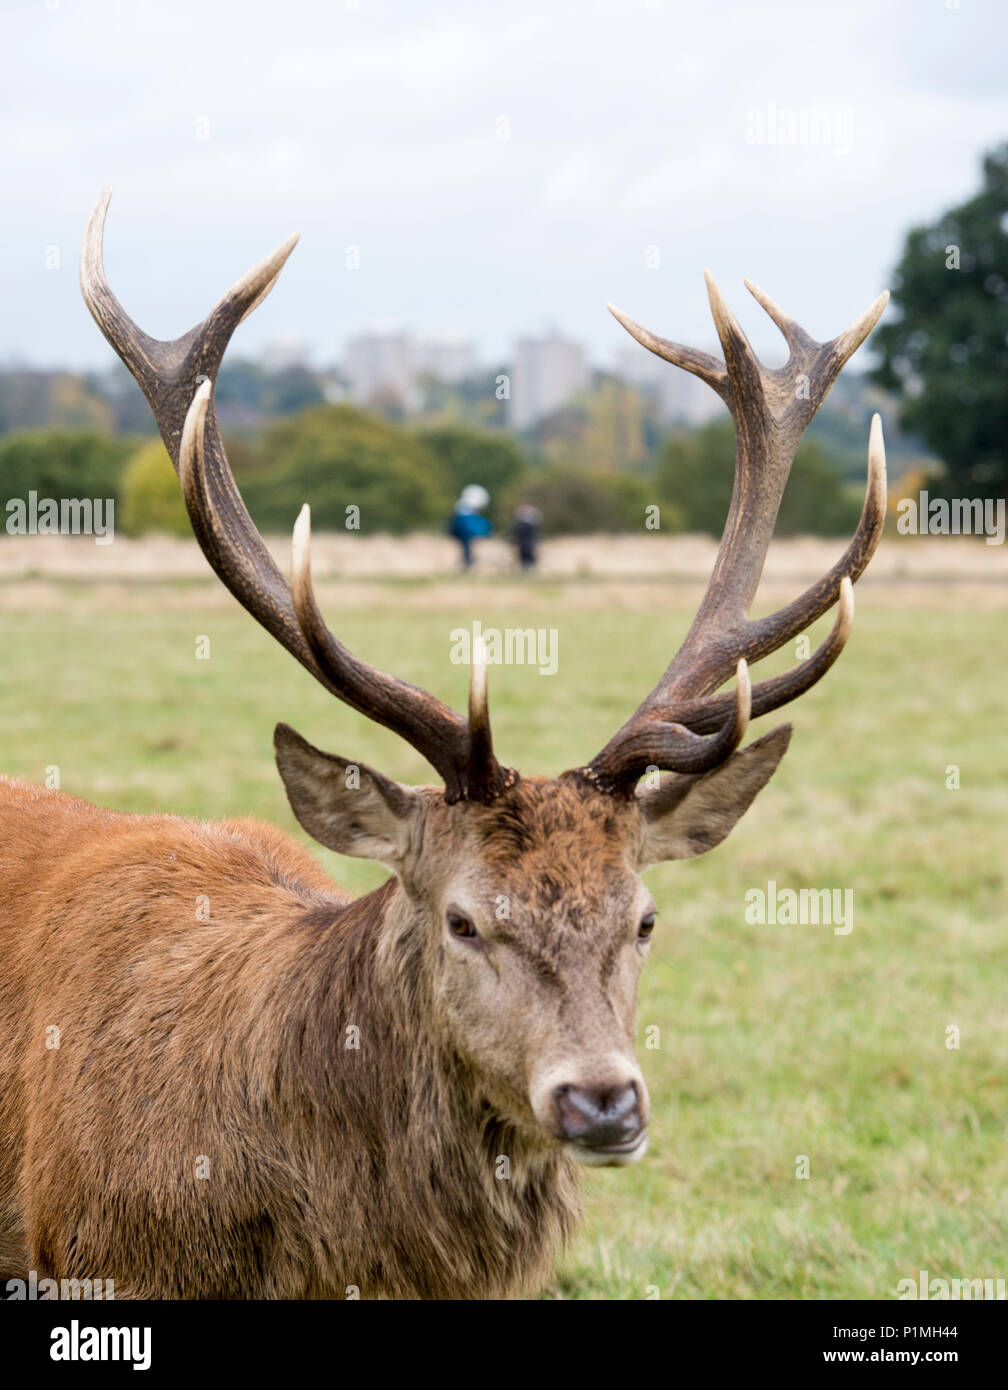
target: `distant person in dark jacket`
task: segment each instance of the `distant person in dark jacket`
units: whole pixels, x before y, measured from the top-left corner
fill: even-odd
[[[449,526],[449,533],[458,540],[462,554],[462,569],[467,570],[473,563],[472,543],[475,538],[489,535],[492,531],[492,523],[480,513],[490,502],[489,492],[481,486],[473,484],[464,488],[455,506]]]
[[[516,508],[512,533],[512,539],[515,546],[520,567],[524,571],[533,570],[537,562],[537,551],[542,515],[538,508],[523,504]]]

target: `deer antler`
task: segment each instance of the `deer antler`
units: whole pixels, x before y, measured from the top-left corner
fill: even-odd
[[[149,402],[163,440],[178,474],[195,536],[214,571],[239,602],[331,693],[368,717],[401,735],[429,761],[444,780],[447,800],[490,800],[515,779],[515,772],[500,767],[493,754],[486,698],[486,671],[473,662],[468,722],[426,691],[380,671],[355,657],[326,627],[315,602],[310,575],[310,524],[307,506],[295,526],[292,588],[283,578],[246,509],[231,472],[219,433],[213,400],[213,383],[234,328],[268,295],[298,238],[291,237],[231,288],[204,321],[173,342],[149,338],[129,317],[110,290],[102,262],[103,228],[112,190],[106,189],[92,214],[82,247],[80,273],[83,296],[102,333],[136,379]]]
[[[885,457],[880,417],[874,415],[870,430],[866,497],[856,533],[841,559],[800,597],[773,615],[751,621],[747,615],[756,592],[797,444],[840,370],[873,329],[889,300],[885,291],[850,329],[824,345],[815,341],[758,288],[746,280],[746,286],[780,329],[791,352],[787,364],[775,371],[760,363],[709,272],[705,272],[710,304],[725,360],[659,338],[610,304],[611,312],[633,337],[657,355],[705,380],[728,405],[736,429],[736,468],[730,509],[708,588],[686,638],[654,690],[581,774],[603,791],[626,795],[649,766],[692,773],[717,766],[739,744],[749,717],[767,713],[800,695],[824,675],[844,647],[853,618],[853,583],[864,570],[881,537],[886,507]],[[749,687],[747,665],[773,652],[840,601],[833,630],[816,652],[793,670]],[[734,671],[739,675],[736,693],[713,694]]]

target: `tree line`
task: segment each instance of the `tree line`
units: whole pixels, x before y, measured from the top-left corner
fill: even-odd
[[[729,418],[667,437],[648,466],[634,471],[579,464],[573,455],[543,460],[512,434],[457,425],[413,426],[344,404],[314,407],[273,422],[254,435],[225,435],[225,446],[246,505],[261,531],[288,532],[303,501],[310,501],[315,529],[397,534],[443,530],[462,487],[479,481],[492,495],[488,513],[497,530],[508,530],[515,507],[525,502],[541,509],[545,535],[659,530],[719,533],[729,504],[734,466],[734,432]],[[0,476],[6,496],[98,497],[115,499],[117,530],[133,536],[156,530],[186,536],[190,530],[176,475],[161,441],[116,438],[89,431],[31,431],[0,437]],[[860,502],[845,483],[837,465],[814,440],[800,445],[781,514],[779,534],[841,534],[856,525]]]

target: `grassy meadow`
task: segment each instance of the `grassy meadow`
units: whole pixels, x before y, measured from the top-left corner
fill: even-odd
[[[586,1171],[587,1220],[544,1294],[558,1298],[886,1298],[921,1269],[944,1278],[1008,1276],[1008,941],[1004,887],[1008,814],[1004,587],[980,602],[950,586],[901,583],[858,586],[858,612],[848,649],[826,680],[789,710],[796,732],[780,771],[730,838],[707,857],[649,871],[660,913],[639,1010],[642,1061],[652,1096],[651,1150],[636,1168]],[[31,575],[0,586],[0,769],[38,782],[55,763],[64,790],[125,811],[167,810],[213,819],[252,813],[301,836],[272,763],[271,727],[283,718],[324,748],[367,761],[400,780],[431,780],[419,754],[331,699],[210,579],[97,585]],[[498,755],[528,772],[553,773],[591,757],[653,684],[692,617],[681,588],[645,582],[490,577],[451,581],[422,579],[319,586],[328,621],[358,653],[463,707],[467,670],[449,664],[449,632],[480,617],[485,625],[557,628],[560,670],[548,678],[525,666],[491,670],[490,690]],[[744,894],[773,880],[786,887],[853,888],[854,931],[836,936],[829,926],[748,925]],[[386,876],[381,868],[316,850],[336,879],[364,891]],[[758,669],[764,675],[794,660],[793,647]],[[196,660],[197,637],[210,637],[210,660]],[[657,1024],[660,1046],[644,1049],[645,1030]],[[960,788],[946,786],[949,765],[959,767]],[[808,1158],[809,1178],[795,1176],[800,1155]]]

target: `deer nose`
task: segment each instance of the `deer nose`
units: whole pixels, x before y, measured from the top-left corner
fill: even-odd
[[[644,1127],[638,1088],[633,1082],[625,1085],[591,1087],[560,1085],[553,1090],[553,1108],[558,1130],[563,1139],[587,1148],[603,1150],[618,1148],[637,1138]]]

